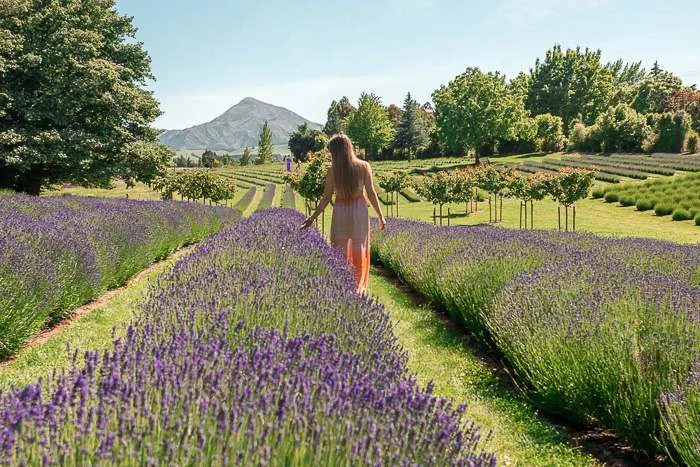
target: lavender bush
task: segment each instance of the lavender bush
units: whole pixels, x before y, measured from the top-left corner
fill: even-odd
[[[117,286],[156,259],[164,256],[179,246],[197,240],[235,221],[239,216],[231,210],[177,202],[150,202],[119,199],[85,198],[68,196],[43,198],[18,195],[6,195],[0,197],[0,264],[0,360],[14,353],[43,326],[64,318],[67,312],[109,288]]]
[[[539,406],[579,421],[592,421],[614,428],[638,448],[653,452],[677,449],[662,427],[659,407],[661,395],[677,391],[700,352],[700,248],[652,240],[604,238],[588,234],[565,234],[541,231],[525,232],[487,227],[438,228],[417,222],[392,220],[386,231],[374,237],[372,253],[399,276],[500,348]],[[697,398],[684,398],[686,405],[674,415],[673,429],[688,433],[699,429],[696,419],[686,415],[697,411]]]
[[[82,364],[75,355],[73,369],[24,388],[15,388],[0,396],[0,461],[27,464],[304,465],[496,465],[493,455],[481,451],[478,431],[463,419],[463,410],[421,388],[407,375],[406,360],[392,333],[388,315],[378,303],[354,293],[353,277],[345,261],[312,230],[299,231],[302,215],[290,210],[265,210],[202,243],[153,285],[124,338],[116,340],[113,350],[102,353],[88,352]]]

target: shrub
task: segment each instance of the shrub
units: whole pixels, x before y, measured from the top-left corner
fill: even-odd
[[[673,207],[671,204],[665,203],[660,203],[662,204],[657,204],[654,209],[656,215],[659,216],[665,216],[671,214],[673,211]]]
[[[650,210],[654,208],[654,204],[649,199],[644,198],[637,200],[637,201],[635,205],[637,210],[640,211],[646,211]]]
[[[668,112],[661,115],[657,124],[658,141],[656,142],[655,151],[660,152],[678,153],[682,152],[686,138],[691,128],[691,116],[684,111],[679,111],[674,113]]]
[[[618,202],[620,198],[620,197],[619,193],[612,191],[607,193],[606,193],[604,197],[605,201],[609,203]]]
[[[597,199],[603,198],[605,196],[606,192],[605,188],[600,187],[595,189],[592,192],[592,198]]]
[[[642,145],[652,132],[652,128],[648,125],[644,116],[625,104],[620,104],[614,107],[610,107],[596,119],[601,142],[605,147],[606,152],[622,151],[631,152],[638,152],[642,151]]]
[[[566,139],[563,130],[563,121],[561,117],[546,113],[538,115],[534,118],[537,128],[537,132],[536,136],[538,149],[545,151],[562,151],[566,146]]]
[[[700,136],[696,131],[691,130],[688,135],[686,142],[686,151],[693,154],[700,152]]]
[[[695,224],[698,226],[700,226],[700,214],[698,214],[695,218]]]
[[[692,219],[690,212],[687,210],[682,208],[678,208],[673,211],[672,216],[673,220],[676,221],[683,221]]]
[[[624,195],[626,196],[621,196],[619,200],[620,204],[625,207],[632,206],[636,205],[636,200],[634,196],[628,195]]]

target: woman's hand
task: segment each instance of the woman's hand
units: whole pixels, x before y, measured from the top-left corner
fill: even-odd
[[[314,220],[313,216],[309,216],[302,224],[300,228],[302,230],[307,228],[312,225],[315,219]]]
[[[384,230],[386,226],[386,220],[383,215],[379,219],[379,224],[380,230]]]

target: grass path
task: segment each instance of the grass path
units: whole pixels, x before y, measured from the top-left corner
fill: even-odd
[[[483,432],[490,430],[493,436],[486,447],[496,452],[499,465],[536,466],[575,466],[602,465],[592,457],[582,453],[572,445],[568,436],[549,423],[537,417],[535,410],[503,386],[494,370],[471,352],[464,335],[450,325],[427,305],[416,304],[415,300],[392,281],[373,269],[371,275],[371,294],[384,305],[395,323],[394,330],[409,356],[409,368],[423,386],[432,380],[435,385],[435,393],[468,405],[467,417],[482,427]]]
[[[118,335],[124,332],[127,324],[131,321],[135,305],[143,296],[148,287],[163,271],[171,266],[181,257],[194,247],[186,247],[162,261],[154,264],[124,285],[111,293],[109,300],[103,301],[95,308],[71,321],[32,345],[27,346],[18,353],[15,358],[0,365],[0,388],[6,388],[13,385],[18,386],[34,383],[39,377],[48,375],[55,369],[69,368],[71,363],[67,350],[67,345],[80,351],[88,349],[97,350],[111,348],[115,331]]]

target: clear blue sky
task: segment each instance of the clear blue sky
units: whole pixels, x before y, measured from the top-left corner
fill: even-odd
[[[454,0],[403,0],[305,1],[261,0],[254,1],[222,0],[116,0],[120,12],[136,17],[137,39],[143,41],[152,58],[153,71],[157,80],[152,86],[165,114],[155,123],[162,128],[182,128],[210,120],[247,95],[287,108],[322,124],[330,101],[345,94],[354,102],[363,90],[379,93],[385,104],[400,104],[408,90],[421,101],[429,100],[431,92],[470,66],[505,72],[509,78],[528,68],[554,44],[602,49],[605,61],[621,58],[631,61],[642,60],[647,70],[656,59],[662,67],[678,74],[686,84],[700,83],[700,3],[696,0],[657,1],[607,0],[498,0],[474,2]]]

